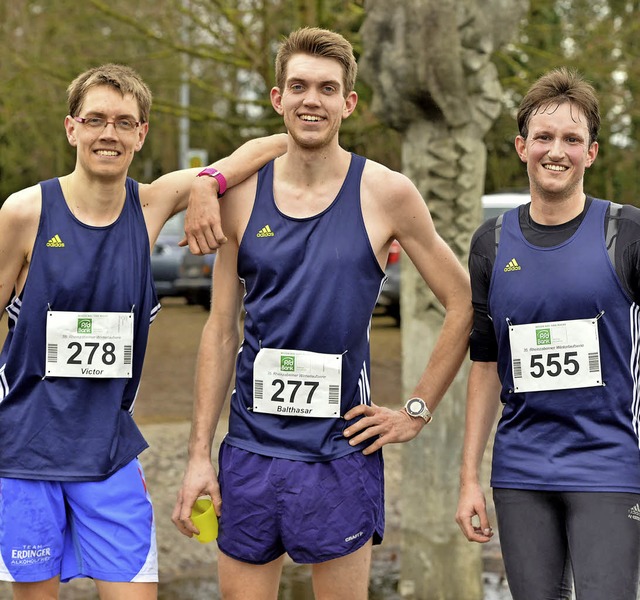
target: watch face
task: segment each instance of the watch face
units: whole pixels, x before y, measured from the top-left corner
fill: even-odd
[[[406,406],[406,409],[409,414],[413,416],[418,416],[422,413],[426,406],[425,402],[417,397],[413,399],[409,400]]]

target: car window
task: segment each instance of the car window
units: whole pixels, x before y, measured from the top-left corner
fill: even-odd
[[[184,211],[172,216],[165,224],[162,229],[162,233],[168,235],[182,235],[184,231]]]
[[[507,210],[526,203],[530,202],[530,193],[497,193],[482,196],[483,219],[495,218]]]

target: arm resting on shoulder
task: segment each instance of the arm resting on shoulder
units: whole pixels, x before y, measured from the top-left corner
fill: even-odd
[[[213,177],[204,176],[193,178],[185,220],[185,230],[186,238],[179,244],[183,246],[188,244],[192,254],[205,254],[213,252],[227,241],[223,232],[218,199],[219,182]],[[242,145],[229,156],[222,159],[211,165],[222,173],[229,187],[235,186],[260,169],[264,164],[286,152],[287,142],[287,134],[276,134],[268,137],[251,140]]]

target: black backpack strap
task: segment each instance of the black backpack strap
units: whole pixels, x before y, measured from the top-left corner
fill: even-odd
[[[606,230],[605,238],[607,251],[612,264],[615,266],[615,253],[618,234],[618,229],[620,216],[622,205],[611,202],[609,210],[609,217]]]
[[[503,214],[505,213],[501,213],[496,219],[495,227],[494,231],[495,239],[495,251],[497,257],[497,251],[500,240],[502,222],[503,220]]]

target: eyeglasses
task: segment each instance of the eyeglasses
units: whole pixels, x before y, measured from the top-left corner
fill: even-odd
[[[98,130],[104,129],[109,124],[113,124],[117,132],[127,133],[135,131],[141,123],[127,118],[122,118],[112,121],[106,119],[101,117],[91,117],[85,118],[75,116],[74,120],[87,126],[90,128]]]

